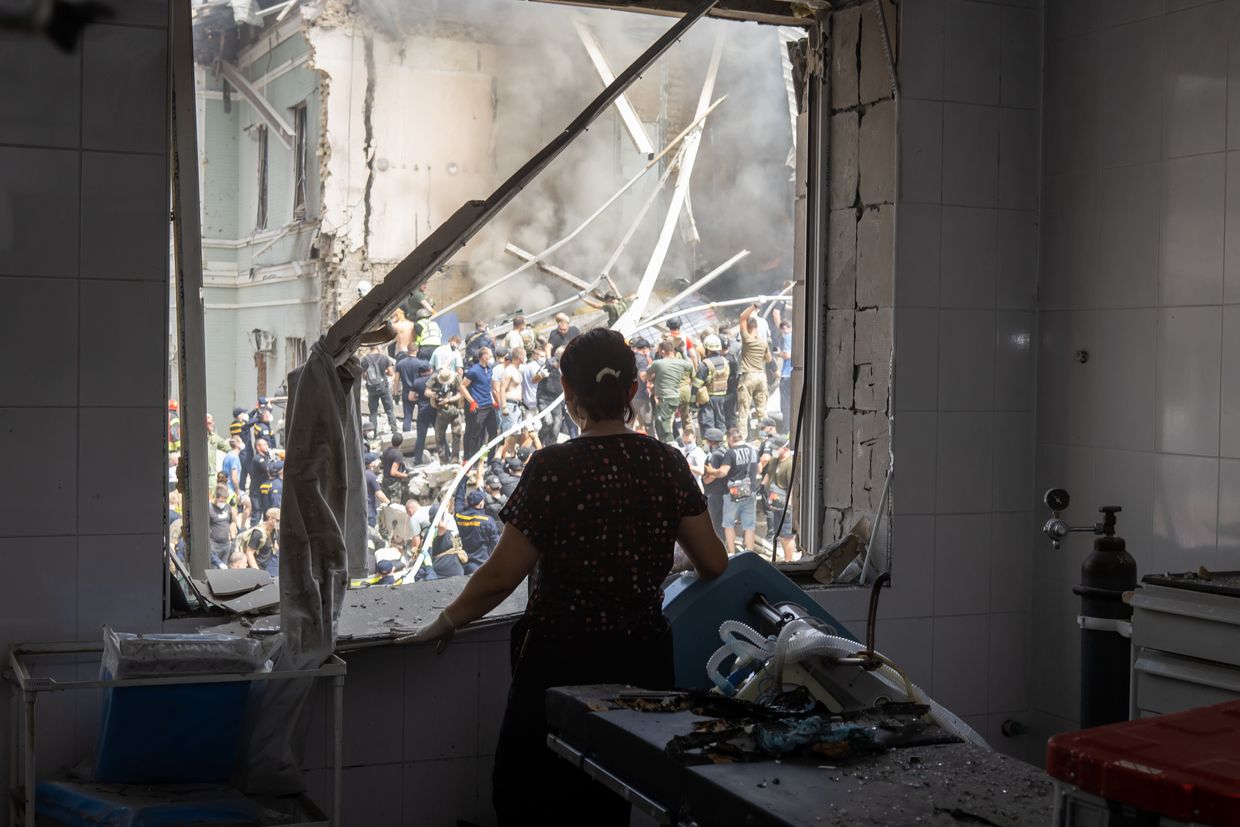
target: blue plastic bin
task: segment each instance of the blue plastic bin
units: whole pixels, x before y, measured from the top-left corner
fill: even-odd
[[[233,777],[240,753],[251,681],[124,687],[112,687],[104,690],[94,780],[103,783],[226,783]]]

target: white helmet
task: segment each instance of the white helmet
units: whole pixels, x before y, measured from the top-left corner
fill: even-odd
[[[720,351],[722,347],[721,341],[717,335],[712,334],[706,336],[704,339],[704,347],[708,352],[715,351]]]

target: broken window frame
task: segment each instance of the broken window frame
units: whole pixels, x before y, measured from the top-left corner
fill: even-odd
[[[269,188],[269,133],[266,124],[258,124],[256,128],[257,177],[256,182],[256,217],[255,226],[256,230],[263,230],[267,228],[268,220]]]
[[[307,213],[307,202],[306,183],[308,160],[308,112],[307,105],[304,101],[292,108],[294,124],[293,161],[294,167],[293,220],[305,220]]]
[[[799,486],[798,545],[807,552],[821,548],[825,514],[823,494],[823,417],[816,414],[825,410],[825,321],[826,201],[829,185],[827,162],[829,127],[829,80],[822,71],[809,73],[800,133],[797,168],[804,187],[797,190],[797,200],[805,199],[804,219],[797,223],[802,236],[797,255],[799,269],[794,287],[794,351],[801,355],[792,380],[792,411],[804,411],[804,431],[798,443],[798,465],[795,485]],[[198,450],[194,423],[205,419],[205,344],[201,297],[201,230],[196,209],[190,217],[187,204],[200,205],[196,163],[180,189],[175,191],[177,214],[184,219],[177,228],[178,252],[174,290],[177,296],[178,324],[181,394],[186,401],[196,397],[196,405],[185,405],[187,456],[192,467],[205,465],[205,450]],[[189,16],[183,0],[173,4],[184,15],[179,27],[170,29],[173,114],[185,123],[193,124],[193,51]],[[187,485],[182,509],[191,529],[187,532],[192,576],[201,576],[209,558],[205,520],[193,521],[190,514],[206,514],[208,487]],[[295,217],[304,217],[306,156],[308,138],[307,109],[304,103],[293,108],[296,127],[294,162],[301,171],[295,182]],[[825,19],[807,27],[820,67],[826,66]],[[196,135],[184,129],[171,150],[187,157],[187,145],[197,159]],[[176,105],[176,96],[189,90],[189,104]],[[192,304],[197,314],[180,310]],[[198,297],[198,301],[182,301],[188,296]],[[194,406],[201,415],[192,420]],[[628,7],[640,13],[646,10]]]

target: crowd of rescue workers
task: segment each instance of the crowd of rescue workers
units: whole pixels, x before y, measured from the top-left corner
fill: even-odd
[[[581,332],[563,312],[537,330],[520,311],[493,332],[487,321],[476,321],[469,335],[444,336],[428,295],[415,291],[390,318],[395,337],[389,345],[359,351],[363,405],[366,497],[373,573],[353,586],[383,585],[469,575],[487,560],[501,532],[500,513],[534,450],[577,436],[577,427],[563,405],[559,360],[566,344]],[[791,421],[792,329],[787,306],[777,302],[765,309],[754,303],[743,309],[735,322],[718,315],[693,320],[691,332],[675,317],[628,340],[638,367],[638,389],[631,406],[631,428],[678,447],[706,497],[711,521],[729,553],[754,549],[760,535],[773,560],[797,559],[792,480],[795,468],[787,425]],[[208,517],[211,567],[226,569],[254,568],[278,575],[280,514],[284,465],[273,401],[260,395],[252,408],[234,407],[226,435],[217,430],[211,413],[207,415],[208,467],[213,482]],[[442,509],[437,498],[412,489],[428,468],[455,469],[475,458]],[[179,493],[170,482],[169,509],[170,540],[179,559],[187,562]],[[171,400],[167,415],[172,484],[182,436],[177,403]],[[610,292],[590,302],[612,327],[628,308],[625,300]]]

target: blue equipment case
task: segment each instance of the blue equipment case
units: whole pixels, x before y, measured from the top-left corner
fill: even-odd
[[[675,650],[676,687],[688,689],[710,689],[713,685],[705,672],[707,661],[720,646],[719,627],[725,620],[737,620],[758,629],[762,628],[762,618],[748,606],[756,594],[763,594],[770,604],[794,602],[812,616],[835,628],[840,636],[855,640],[855,636],[810,596],[768,561],[751,552],[744,552],[733,556],[724,575],[706,583],[690,572],[682,575],[665,589],[663,611],[671,626]]]

